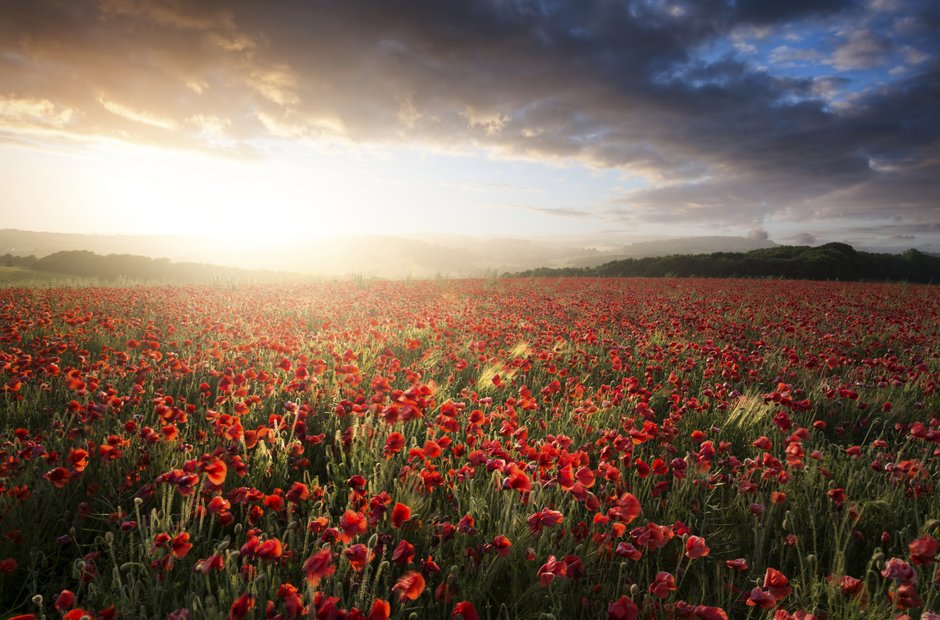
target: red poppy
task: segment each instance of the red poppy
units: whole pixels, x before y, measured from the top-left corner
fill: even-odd
[[[278,598],[283,602],[289,617],[293,620],[306,615],[308,611],[297,588],[289,583],[284,583],[278,587],[277,594]]]
[[[243,620],[255,606],[255,599],[247,593],[245,593],[233,602],[229,612],[228,620]]]
[[[698,605],[693,608],[694,617],[698,620],[728,620],[727,613],[722,609],[718,607],[702,605]]]
[[[369,614],[366,620],[389,620],[391,609],[390,604],[388,601],[381,599],[375,599],[372,606]]]
[[[524,471],[513,462],[509,467],[509,475],[503,480],[503,488],[513,489],[521,493],[525,493],[531,491],[532,487],[531,481]]]
[[[846,496],[844,488],[835,488],[827,491],[827,495],[832,499],[838,509],[842,506],[846,500]]]
[[[394,550],[391,556],[391,560],[396,563],[403,566],[413,561],[415,550],[414,546],[410,544],[407,540],[401,540]]]
[[[195,572],[200,572],[207,574],[213,570],[220,571],[224,568],[224,559],[221,555],[216,553],[209,556],[209,558],[197,560],[194,569]]]
[[[383,455],[388,458],[402,450],[405,444],[405,436],[398,432],[393,432],[387,437],[385,446],[383,449]]]
[[[927,533],[909,544],[910,557],[912,565],[928,565],[935,562],[940,543],[934,538]]]
[[[638,562],[642,557],[642,551],[638,549],[632,544],[623,540],[618,545],[615,552],[619,557],[627,558]]]
[[[670,572],[660,571],[648,588],[649,592],[660,598],[667,598],[670,592],[676,590],[676,585],[674,577]]]
[[[361,572],[368,563],[373,559],[374,555],[365,545],[360,543],[351,546],[345,549],[343,553],[347,560],[355,571]]]
[[[493,539],[491,543],[496,550],[498,555],[501,557],[506,557],[510,554],[510,550],[512,543],[509,538],[503,535],[498,535]]]
[[[341,542],[346,543],[351,541],[359,535],[367,532],[367,521],[365,517],[362,513],[346,510],[340,521],[341,536],[340,537]]]
[[[311,586],[315,588],[323,578],[330,576],[336,571],[332,561],[332,554],[328,548],[325,548],[312,554],[304,563],[302,568],[306,580]]]
[[[770,592],[759,587],[754,587],[749,593],[746,602],[747,605],[752,607],[756,606],[764,609],[768,609],[774,607],[777,601]]]
[[[184,532],[179,534],[170,541],[170,547],[173,557],[177,559],[181,559],[187,555],[193,546],[189,541],[190,535],[186,532]]]
[[[707,556],[711,550],[706,544],[704,538],[697,536],[689,536],[686,542],[686,556],[690,559],[695,559]]]
[[[637,518],[642,513],[642,508],[638,499],[632,494],[628,492],[620,496],[617,501],[617,506],[620,512],[620,517],[625,524],[628,524]]]
[[[64,488],[70,479],[71,473],[66,469],[62,467],[57,467],[47,472],[42,476],[57,488]]]
[[[608,608],[608,620],[635,620],[639,615],[639,609],[633,600],[624,595],[617,600],[609,603]]]
[[[401,600],[416,600],[424,590],[426,585],[424,578],[419,572],[413,571],[409,571],[399,578],[392,590],[397,591]]]
[[[225,482],[227,471],[227,467],[225,463],[218,459],[214,459],[214,460],[204,465],[202,469],[210,483],[216,486],[220,486]]]
[[[907,609],[921,606],[923,601],[914,583],[905,583],[898,585],[896,589],[888,592],[889,597],[897,608],[902,609]]]
[[[548,509],[544,509],[529,516],[527,520],[530,530],[534,533],[539,533],[545,527],[552,527],[561,523],[563,519],[562,513],[558,511]]]
[[[81,472],[85,470],[89,461],[89,454],[87,450],[81,449],[69,449],[68,460],[74,471]]]
[[[653,550],[662,548],[676,535],[671,527],[652,523],[646,525],[635,529],[631,531],[631,536],[640,547],[646,547]]]
[[[451,616],[456,619],[463,620],[479,620],[479,615],[474,605],[468,601],[463,601],[456,603],[452,611]]]
[[[762,586],[769,591],[776,601],[780,601],[793,591],[789,586],[788,578],[781,572],[773,568],[767,568]]]
[[[54,608],[58,611],[62,612],[71,609],[75,603],[75,597],[74,593],[67,589],[61,591],[54,603]]]
[[[893,557],[886,562],[885,568],[881,572],[882,576],[900,583],[914,583],[916,576],[913,567],[909,564],[899,558]]]
[[[255,553],[260,559],[269,561],[279,559],[283,553],[283,547],[281,542],[276,538],[269,538],[260,543],[255,549]]]
[[[274,512],[281,512],[284,508],[284,500],[282,496],[277,494],[266,495],[262,503],[265,507]]]
[[[844,575],[839,578],[836,581],[842,593],[847,596],[854,597],[862,593],[865,583],[861,580],[848,575]]]
[[[727,567],[739,571],[743,572],[748,570],[749,566],[747,560],[743,558],[739,558],[731,560],[726,560],[725,563]]]
[[[563,561],[558,561],[554,555],[550,555],[545,563],[539,569],[537,573],[540,585],[545,588],[550,585],[556,577],[566,577],[567,573],[567,563]]]
[[[210,500],[206,506],[207,511],[211,514],[220,514],[227,511],[231,508],[230,502],[221,496],[215,496]]]
[[[401,528],[411,517],[411,508],[401,503],[396,503],[391,514],[391,521],[394,528]]]
[[[303,483],[295,481],[287,492],[285,496],[288,501],[297,504],[309,498],[310,494],[309,488]]]

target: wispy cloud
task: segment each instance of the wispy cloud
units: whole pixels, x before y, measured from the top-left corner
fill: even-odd
[[[556,207],[541,207],[530,205],[512,205],[512,207],[540,214],[568,218],[594,218],[598,215],[581,209],[574,208]]]

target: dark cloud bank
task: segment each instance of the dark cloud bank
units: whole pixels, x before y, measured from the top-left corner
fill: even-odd
[[[726,222],[760,230],[764,216],[811,222],[835,218],[893,221],[899,235],[937,229],[940,179],[940,62],[928,34],[940,28],[940,4],[931,2],[704,0],[681,2],[586,0],[576,2],[512,0],[329,1],[103,0],[99,2],[36,0],[5,3],[0,35],[1,137],[18,141],[28,131],[44,139],[71,140],[98,134],[180,148],[215,150],[239,157],[256,157],[259,138],[327,138],[364,143],[421,144],[443,149],[486,148],[505,156],[576,161],[646,176],[650,186],[613,199],[609,213],[626,221]],[[894,80],[858,90],[838,104],[824,94],[848,81],[832,73],[786,78],[737,53],[702,54],[716,42],[821,24],[843,29],[844,43],[827,65],[878,64],[877,54],[905,48],[919,62]]]

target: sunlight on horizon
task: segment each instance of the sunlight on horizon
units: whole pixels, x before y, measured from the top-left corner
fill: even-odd
[[[348,233],[355,224],[343,221],[340,211],[327,205],[343,202],[341,183],[345,171],[332,169],[328,173],[321,170],[303,171],[277,160],[239,160],[130,145],[118,147],[93,148],[92,155],[85,155],[78,166],[101,188],[104,199],[101,209],[120,208],[126,227],[144,234],[181,234],[266,245],[303,238],[322,238]]]
[[[23,221],[10,220],[9,227],[28,229],[39,214],[54,223],[46,230],[87,234],[176,235],[255,247],[266,247],[355,235],[433,236],[438,235],[505,236],[526,237],[557,234],[561,222],[566,234],[600,234],[615,223],[569,211],[575,200],[603,204],[611,187],[636,187],[641,182],[616,171],[601,171],[570,164],[554,164],[498,159],[490,153],[432,153],[401,147],[305,142],[300,145],[277,143],[258,150],[256,157],[237,157],[221,152],[199,152],[104,139],[34,151],[21,146],[0,146],[0,156],[10,164],[0,170],[0,180],[15,188],[8,198],[13,204],[32,205],[34,210],[16,213]],[[648,230],[658,233],[655,223]]]

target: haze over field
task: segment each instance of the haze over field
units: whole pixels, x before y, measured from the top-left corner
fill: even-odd
[[[536,0],[460,2],[283,2],[154,0],[38,1],[5,3],[0,40],[0,226],[10,229],[133,237],[123,252],[267,268],[333,272],[394,270],[419,275],[590,263],[643,250],[630,244],[690,237],[726,238],[729,245],[818,244],[836,240],[874,251],[940,251],[940,54],[940,3],[887,0],[545,2]]]
[[[382,277],[480,276],[500,272],[525,270],[539,267],[592,266],[620,258],[658,256],[679,253],[704,253],[722,250],[743,251],[776,245],[771,241],[732,237],[704,237],[602,246],[593,237],[572,235],[531,239],[516,237],[485,238],[456,235],[436,235],[427,239],[386,235],[346,235],[281,244],[262,241],[233,243],[229,240],[171,235],[96,235],[6,230],[0,230],[0,255],[33,256],[40,258],[57,252],[87,250],[101,255],[126,254],[190,262],[211,263],[249,269],[263,269],[326,276],[357,274]]]

